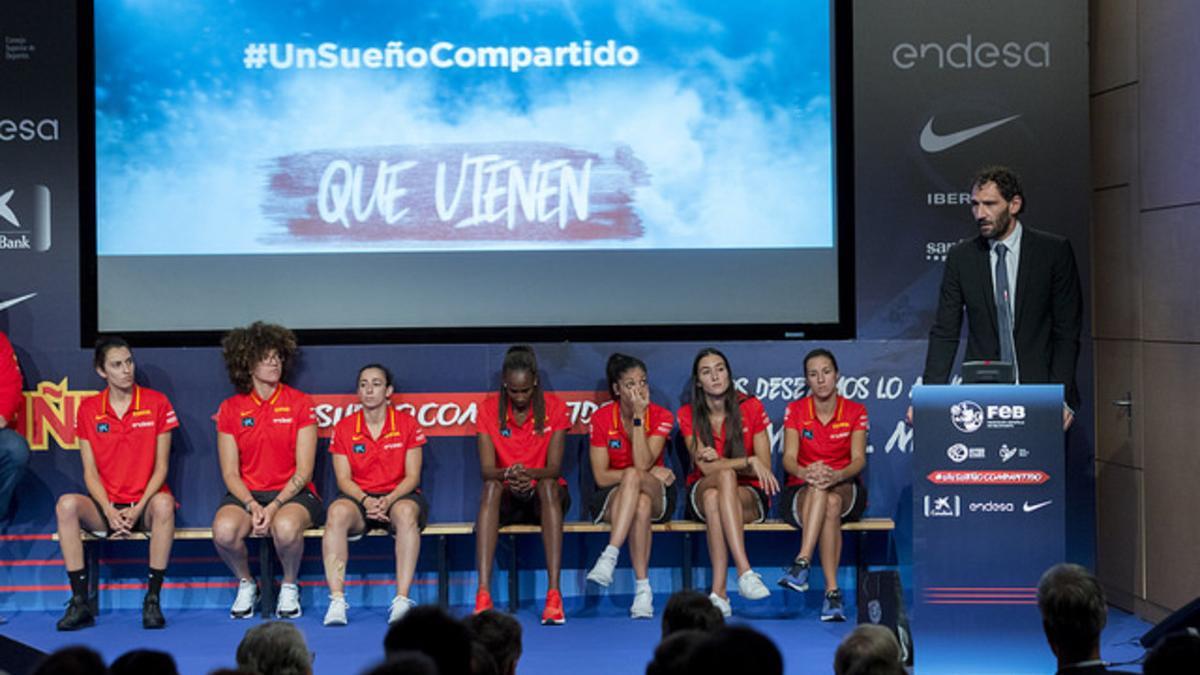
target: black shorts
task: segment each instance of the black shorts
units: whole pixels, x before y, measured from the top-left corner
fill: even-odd
[[[324,521],[324,508],[320,499],[312,492],[305,488],[288,500],[285,504],[299,504],[307,510],[311,520],[310,527],[319,527]],[[254,500],[264,507],[270,504],[278,495],[280,491],[250,491]],[[218,506],[218,510],[227,505],[233,505],[245,509],[244,503],[235,496],[227,492]]]
[[[842,522],[852,522],[860,520],[867,505],[867,490],[858,476],[854,478],[835,485],[833,489],[842,496],[843,504]],[[800,514],[803,496],[808,485],[802,484],[785,487],[780,507],[781,515],[784,521],[798,529],[802,529]]]
[[[750,488],[756,497],[758,508],[758,514],[749,523],[760,523],[765,521],[769,510],[770,501],[765,492],[759,487],[752,485],[739,483],[739,487]],[[688,519],[701,522],[706,522],[702,511],[699,507],[697,489],[701,481],[698,480],[688,488],[687,515]]]
[[[389,521],[380,521],[367,518],[365,506],[350,496],[340,492],[336,499],[347,499],[356,505],[366,525],[363,531],[349,534],[348,541],[356,541],[362,538],[367,531],[375,529],[386,530],[394,536],[395,532],[395,525]],[[400,497],[395,501],[410,500],[418,505],[418,531],[423,531],[427,525],[429,508],[427,501],[419,491],[413,491]],[[376,498],[385,496],[389,493],[367,493],[368,496]]]
[[[151,530],[146,519],[146,513],[144,510],[131,530],[132,532],[147,533]],[[89,499],[96,507],[101,516],[101,518],[107,525],[107,520],[102,505],[94,498],[89,494],[86,495]],[[124,509],[133,506],[135,503],[112,503],[112,506],[118,510]],[[108,536],[107,530],[102,531],[89,531],[92,535],[100,538],[104,538]]]
[[[591,496],[589,503],[589,511],[595,524],[599,524],[605,521],[605,517],[608,513],[610,498],[620,483],[605,487],[596,487]],[[668,485],[664,483],[662,487],[662,494],[658,501],[653,506],[653,513],[659,513],[661,508],[661,515],[653,518],[652,522],[659,523],[670,521],[674,514],[677,500],[677,488],[676,484]]]
[[[499,512],[499,526],[520,524],[541,525],[541,500],[537,497],[536,492],[530,494],[528,498],[519,497],[508,489],[504,489],[501,498]],[[571,498],[566,485],[559,483],[561,512],[564,518],[571,505]]]

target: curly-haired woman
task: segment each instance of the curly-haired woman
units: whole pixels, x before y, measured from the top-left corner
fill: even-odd
[[[228,490],[211,525],[217,551],[239,580],[237,596],[230,613],[233,618],[250,618],[259,599],[258,587],[250,573],[245,538],[250,535],[271,536],[284,573],[275,613],[279,618],[299,618],[301,611],[297,576],[303,552],[303,531],[321,520],[323,508],[311,482],[315,456],[317,432],[313,402],[307,395],[283,383],[286,368],[298,353],[296,338],[290,329],[257,321],[247,327],[231,330],[221,342],[228,375],[238,393],[222,402],[217,416],[218,452],[222,477]]]

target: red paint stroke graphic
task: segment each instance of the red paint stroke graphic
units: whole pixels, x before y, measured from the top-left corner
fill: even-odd
[[[607,240],[636,240],[644,235],[643,223],[633,208],[634,190],[650,181],[644,165],[626,145],[603,152],[544,142],[508,142],[389,146],[306,152],[280,157],[267,163],[268,195],[262,207],[267,219],[280,228],[265,239],[275,243],[306,241],[333,243],[410,242],[581,242]]]

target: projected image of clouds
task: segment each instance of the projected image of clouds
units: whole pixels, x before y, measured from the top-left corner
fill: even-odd
[[[630,2],[311,2],[294,9],[275,3],[234,2],[229,6],[164,10],[145,2],[96,9],[98,243],[100,255],[269,253],[450,250],[803,248],[833,246],[829,17],[820,3]]]

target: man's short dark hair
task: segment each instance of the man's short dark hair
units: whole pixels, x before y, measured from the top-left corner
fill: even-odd
[[[863,624],[854,629],[839,645],[835,653],[833,666],[835,675],[904,675],[904,668],[900,661],[900,647],[898,641],[889,628],[874,624]]]
[[[437,666],[429,656],[420,652],[412,651],[403,651],[392,655],[385,661],[364,672],[363,675],[438,675]]]
[[[103,674],[108,672],[104,662],[99,653],[87,647],[81,646],[73,646],[60,649],[52,653],[43,660],[33,672],[34,675],[84,675]]]
[[[693,650],[688,661],[688,673],[699,675],[726,675],[737,672],[753,673],[757,675],[783,675],[783,656],[770,638],[749,626],[738,625],[725,627],[713,633]]]
[[[1101,632],[1106,625],[1107,609],[1104,592],[1096,578],[1085,567],[1069,563],[1062,563],[1052,567],[1043,574],[1038,585],[1037,598],[1047,639],[1060,662],[1077,662],[1092,658],[1092,653],[1098,646]]]
[[[385,653],[389,656],[395,653],[409,650],[422,652],[432,658],[437,666],[439,675],[470,675],[471,647],[471,636],[466,626],[436,606],[423,605],[413,608],[388,629],[384,642]]]
[[[522,652],[522,631],[520,623],[510,615],[494,610],[487,610],[465,618],[464,623],[476,641],[483,645],[494,660],[500,675],[508,675],[513,672]]]
[[[177,663],[168,652],[145,649],[134,649],[118,657],[111,665],[109,671],[111,675],[178,675]]]
[[[283,621],[268,621],[248,629],[236,650],[236,659],[239,670],[280,675],[309,675],[312,671],[312,657],[302,632],[293,624]]]
[[[646,668],[645,675],[688,675],[691,655],[699,645],[709,639],[711,632],[693,629],[682,629],[664,637],[654,651],[653,658]]]
[[[679,630],[695,629],[710,632],[720,629],[724,626],[724,618],[721,613],[704,594],[690,590],[683,590],[672,594],[668,600],[662,616],[662,639]]]
[[[979,170],[974,177],[971,184],[972,189],[982,186],[990,182],[995,184],[1002,197],[1007,201],[1011,202],[1017,196],[1021,197],[1022,204],[1018,212],[1023,212],[1027,203],[1023,191],[1019,175],[1007,167],[999,165],[985,167]]]

